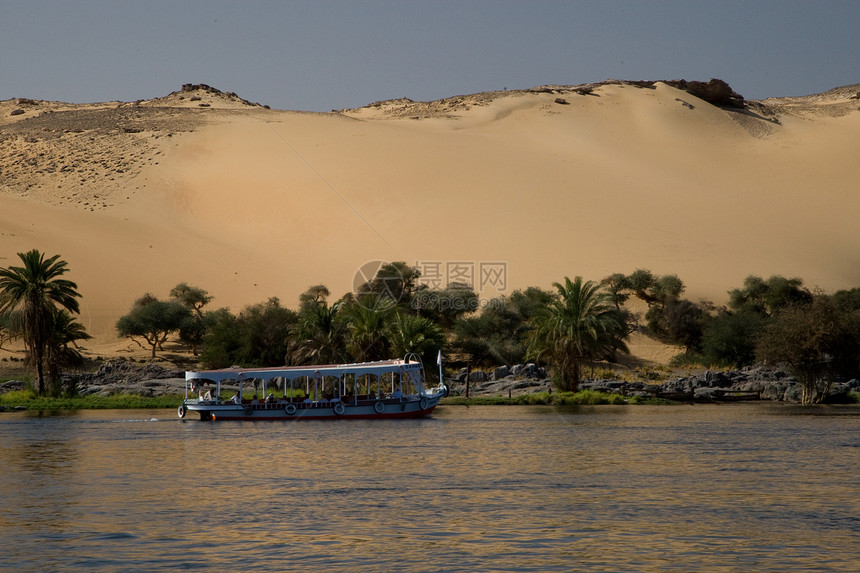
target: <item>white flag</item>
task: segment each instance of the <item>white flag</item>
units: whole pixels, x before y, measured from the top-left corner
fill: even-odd
[[[440,367],[442,363],[441,352],[441,348],[438,352],[437,359],[437,365],[440,365]]]

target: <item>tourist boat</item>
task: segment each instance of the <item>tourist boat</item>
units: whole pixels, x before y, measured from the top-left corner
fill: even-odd
[[[183,418],[190,412],[197,412],[201,420],[298,420],[356,418],[409,418],[429,415],[448,391],[443,382],[434,388],[424,389],[425,371],[419,356],[411,354],[401,359],[348,364],[266,368],[233,368],[186,372],[186,395],[178,410],[179,417]],[[221,399],[222,391],[236,394],[233,398]],[[441,375],[441,354],[439,363]]]

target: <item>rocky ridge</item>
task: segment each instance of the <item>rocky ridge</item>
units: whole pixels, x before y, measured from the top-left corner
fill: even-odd
[[[248,102],[232,92],[226,93],[205,84],[184,84],[181,89],[160,98],[130,102],[112,102],[88,104],[70,104],[22,98],[0,102],[0,176],[0,192],[20,197],[32,197],[49,204],[73,204],[84,210],[102,210],[116,205],[128,194],[139,190],[144,183],[137,179],[144,169],[157,165],[164,154],[166,141],[193,131],[212,121],[216,114],[235,113],[251,110],[266,110],[269,106]],[[123,184],[137,181],[138,187],[123,190]]]

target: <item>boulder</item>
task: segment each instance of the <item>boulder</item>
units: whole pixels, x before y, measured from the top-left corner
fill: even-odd
[[[510,370],[507,365],[503,365],[495,368],[491,377],[492,380],[500,380],[507,377],[510,373]]]
[[[478,370],[474,370],[470,373],[469,378],[471,383],[482,383],[488,381],[489,377],[485,372]]]

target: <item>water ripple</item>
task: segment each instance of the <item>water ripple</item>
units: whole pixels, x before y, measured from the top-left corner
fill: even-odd
[[[221,424],[171,419],[162,411],[99,411],[39,417],[16,414],[0,415],[0,500],[0,540],[4,541],[3,568],[19,571],[327,570],[361,571],[854,571],[860,532],[860,502],[857,497],[859,410],[837,409],[833,415],[744,405],[736,407],[439,408],[433,419],[379,423]]]

